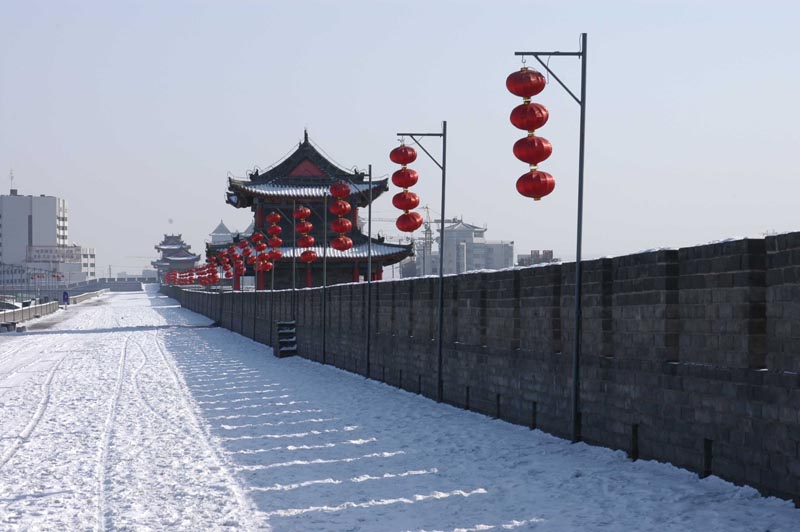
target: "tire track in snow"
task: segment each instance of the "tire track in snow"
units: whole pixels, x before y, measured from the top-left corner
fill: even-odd
[[[107,463],[108,459],[108,453],[113,425],[124,379],[125,367],[128,345],[133,333],[129,333],[124,342],[120,356],[118,365],[117,382],[114,390],[106,419],[104,423],[101,441],[101,447],[98,465],[98,481],[97,522],[99,530],[106,530],[106,496],[105,492]]]
[[[161,356],[171,375],[185,408],[189,415],[189,419],[209,453],[215,460],[228,481],[230,489],[240,509],[240,520],[244,522],[239,524],[246,530],[264,529],[266,525],[260,522],[255,522],[252,516],[264,514],[256,509],[218,451],[211,441],[208,432],[200,421],[198,414],[194,407],[187,399],[191,394],[189,389],[168,357],[161,343],[158,329],[154,333],[154,340]]]
[[[139,376],[144,367],[149,364],[149,358],[145,350],[138,342],[134,341],[134,343],[143,357],[142,363],[133,371],[132,376],[133,386],[137,400],[149,410],[153,415],[169,425],[174,425],[171,421],[167,419],[164,415],[157,411],[147,399],[146,395],[142,392],[139,379]]]
[[[36,411],[26,426],[20,433],[10,447],[0,457],[0,470],[4,467],[18,451],[22,446],[28,440],[42,418],[50,402],[51,387],[54,375],[68,355],[67,353],[52,366],[45,381],[41,386],[42,392],[42,396]]]
[[[146,365],[150,365],[150,361],[146,351],[139,343],[134,340],[133,342],[143,356],[142,364],[137,367],[132,374],[133,386],[137,400],[154,416],[163,422],[165,426],[187,436],[191,437],[192,435],[188,429],[176,424],[174,420],[171,420],[162,413],[157,410],[147,398],[147,394],[142,392],[139,379],[139,375]],[[148,424],[152,427],[152,423]]]

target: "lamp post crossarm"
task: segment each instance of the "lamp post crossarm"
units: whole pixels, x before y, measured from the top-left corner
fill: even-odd
[[[520,56],[533,56],[546,70],[579,105],[582,105],[582,101],[574,94],[548,65],[540,59],[539,55],[548,56],[572,56],[583,57],[583,52],[515,52],[515,55]]]
[[[439,133],[397,133],[397,136],[409,136],[423,151],[440,169],[443,169],[443,165],[439,163],[439,161],[417,140],[417,136],[421,137],[425,136],[432,137],[443,137],[443,135]]]
[[[547,56],[582,56],[584,52],[565,52],[555,51],[553,52],[515,52],[514,56],[540,56],[538,55]]]

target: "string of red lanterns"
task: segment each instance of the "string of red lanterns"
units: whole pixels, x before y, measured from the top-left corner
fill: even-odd
[[[393,197],[392,202],[395,207],[403,211],[396,221],[396,227],[402,232],[412,232],[419,228],[424,221],[420,213],[411,210],[418,206],[420,202],[419,196],[415,193],[409,191],[408,188],[415,185],[420,177],[415,170],[406,167],[417,159],[417,154],[415,149],[402,143],[399,147],[394,148],[389,155],[392,162],[402,165],[401,169],[394,172],[392,176],[392,183],[403,189]]]
[[[531,102],[532,97],[542,92],[546,85],[546,79],[540,72],[523,67],[507,77],[506,84],[508,90],[513,94],[523,98],[523,103],[512,110],[510,120],[514,126],[528,132],[528,136],[517,141],[513,147],[513,153],[520,160],[530,165],[530,170],[518,178],[516,185],[518,192],[524,196],[532,198],[537,201],[552,192],[555,187],[555,180],[551,174],[538,170],[537,165],[548,158],[552,153],[552,145],[546,138],[535,136],[535,130],[544,126],[549,117],[549,112],[543,105]]]
[[[234,246],[231,246],[227,251],[228,256],[233,265],[233,273],[237,276],[241,276],[245,274],[245,269],[244,262],[242,256],[238,251],[238,245]]]
[[[277,248],[283,245],[283,241],[278,235],[282,234],[282,229],[278,224],[282,219],[281,215],[273,211],[266,216],[266,220],[271,224],[267,229],[267,234],[271,236],[266,243],[271,249],[265,253],[266,247],[262,241],[257,245],[256,250],[260,252],[258,256],[258,260],[257,271],[268,272],[272,270],[274,261],[280,259],[283,255]]]
[[[351,204],[344,199],[349,197],[351,190],[349,185],[345,182],[339,181],[330,186],[330,191],[331,195],[338,199],[329,206],[329,211],[338,217],[331,224],[331,229],[339,235],[331,241],[331,246],[338,251],[345,251],[353,247],[353,243],[352,239],[344,235],[352,230],[352,221],[343,217],[351,212]]]
[[[257,232],[250,237],[254,245],[254,253],[256,253],[255,257],[253,257],[253,267],[255,271],[269,271],[272,267],[268,253],[266,253],[268,246],[264,241],[265,237],[262,233]],[[265,266],[268,262],[271,266]]]
[[[297,241],[297,246],[301,248],[312,248],[315,244],[315,238],[309,234],[313,229],[313,225],[306,220],[311,216],[311,211],[308,207],[302,206],[298,206],[293,213],[294,218],[298,221],[295,226],[295,231],[302,235]],[[310,249],[305,249],[300,255],[300,261],[307,263],[314,262],[318,258],[316,252]]]
[[[219,283],[219,276],[216,261],[216,256],[211,256],[207,258],[205,265],[194,270],[197,275],[197,283],[203,286],[213,285]]]

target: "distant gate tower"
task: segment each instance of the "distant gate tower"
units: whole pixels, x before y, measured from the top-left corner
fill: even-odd
[[[274,264],[275,288],[292,288],[292,262],[296,260],[295,287],[321,286],[323,282],[323,257],[327,254],[327,284],[333,284],[366,280],[368,255],[368,237],[362,233],[358,224],[358,210],[370,204],[370,192],[366,174],[358,171],[352,172],[340,168],[323,156],[310,142],[306,131],[303,140],[292,154],[263,173],[249,173],[248,180],[228,179],[227,203],[238,208],[250,208],[254,213],[254,230],[265,232],[269,224],[265,218],[272,210],[283,216],[281,221],[283,246],[279,248],[284,256]],[[324,227],[324,207],[326,194],[330,205],[329,187],[337,181],[343,181],[350,186],[351,194],[347,199],[353,208],[348,218],[352,221],[353,230],[346,235],[353,239],[353,248],[343,252],[333,249],[328,243],[338,235],[329,228],[336,216],[328,213],[328,227]],[[305,248],[293,248],[293,226],[298,221],[293,219],[293,207],[307,206],[313,213],[308,220],[314,225],[311,234],[316,239],[316,246],[312,248],[319,258],[309,265],[298,260]],[[412,245],[389,244],[373,237],[372,242],[372,280],[381,280],[384,267],[400,262],[412,254]],[[388,190],[388,179],[373,180],[371,195],[372,201]],[[230,245],[206,244],[207,256],[225,249]],[[252,269],[248,267],[248,275],[253,275]],[[260,288],[270,288],[268,283]],[[251,235],[241,234],[242,239]]]
[[[161,253],[161,257],[155,261],[150,262],[152,266],[157,269],[159,280],[162,280],[164,276],[168,271],[173,270],[181,271],[190,269],[195,267],[200,256],[192,253],[189,251],[191,247],[182,240],[182,235],[178,234],[169,235],[165,234],[163,240],[154,248]]]

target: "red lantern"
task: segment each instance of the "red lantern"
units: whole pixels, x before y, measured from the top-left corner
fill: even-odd
[[[513,147],[514,154],[518,159],[531,165],[535,165],[547,159],[552,153],[552,145],[547,139],[540,137],[530,135],[517,141]]]
[[[351,210],[351,206],[347,201],[341,200],[337,200],[330,205],[329,209],[332,214],[339,216],[343,216],[348,214]]]
[[[246,263],[249,265],[253,265],[256,261],[256,257],[251,256],[246,259]]]
[[[247,248],[249,244],[248,243],[246,240],[242,240],[237,243],[238,248],[243,249]]]
[[[511,113],[510,118],[511,123],[518,128],[527,131],[533,131],[540,128],[545,125],[549,117],[549,112],[542,104],[526,102],[514,108]]]
[[[269,253],[261,253],[256,256],[257,261],[262,262],[270,260],[270,258]]]
[[[539,171],[531,171],[522,175],[517,181],[516,185],[518,192],[524,196],[532,198],[537,201],[549,194],[555,189],[555,181],[552,175],[548,173]]]
[[[236,253],[236,247],[234,246],[230,246],[227,251],[228,255],[232,255]]]
[[[419,196],[412,192],[406,190],[395,195],[392,200],[393,205],[397,208],[404,211],[408,211],[417,207],[420,202]]]
[[[262,252],[266,250],[267,248],[267,244],[263,242],[258,243],[255,248],[257,252]]]
[[[401,144],[402,145],[392,150],[389,155],[391,161],[404,166],[411,163],[416,160],[417,156],[416,150],[412,147]]]
[[[268,258],[271,260],[277,260],[281,258],[282,257],[282,253],[280,250],[276,249],[271,249],[268,254]]]
[[[253,249],[248,247],[242,251],[242,255],[245,257],[251,257],[249,256],[253,253]]]
[[[231,278],[233,276],[232,272],[228,271],[227,270],[224,276],[226,277],[224,278]]]
[[[531,70],[526,67],[522,67],[521,70],[515,72],[508,76],[506,83],[508,90],[512,93],[526,99],[538,94],[546,87],[546,79],[541,73],[535,70]]]
[[[415,185],[418,182],[419,176],[415,170],[407,168],[402,168],[393,173],[392,178],[392,183],[401,188],[408,188]]]
[[[281,215],[273,211],[269,213],[266,217],[266,221],[273,224],[278,223],[281,221]]]
[[[340,235],[331,241],[331,246],[335,249],[339,251],[345,251],[349,249],[353,246],[353,241],[348,237]]]
[[[297,243],[299,247],[304,248],[313,247],[315,244],[315,238],[309,235],[305,235],[298,239]]]
[[[331,195],[335,197],[340,199],[344,199],[348,197],[351,190],[349,185],[344,182],[340,181],[333,184],[330,188]]]
[[[259,233],[255,233],[251,236],[251,240],[256,244],[260,242],[265,238],[263,234]]]
[[[295,219],[305,219],[311,217],[311,210],[305,206],[301,206],[296,208],[293,215]]]
[[[276,236],[281,234],[282,232],[282,228],[278,225],[271,225],[271,226],[267,228],[267,233],[272,236]]]
[[[301,261],[308,263],[314,262],[318,258],[316,252],[312,250],[306,250],[301,253],[300,258]]]
[[[295,227],[297,233],[304,234],[311,232],[313,228],[313,224],[304,220],[297,223]]]
[[[352,231],[352,223],[349,219],[343,218],[338,218],[337,220],[333,221],[331,225],[331,229],[337,233],[346,233]]]
[[[276,236],[274,236],[268,240],[268,245],[273,248],[280,247],[283,243],[282,239]]]
[[[413,211],[402,214],[396,221],[396,226],[400,231],[407,232],[413,232],[421,226],[423,222],[423,217],[417,212]]]

